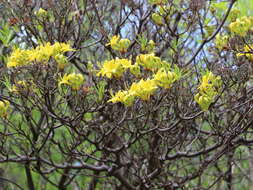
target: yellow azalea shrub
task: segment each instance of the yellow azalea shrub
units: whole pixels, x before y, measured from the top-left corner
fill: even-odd
[[[111,41],[107,44],[105,45],[110,45],[112,49],[118,51],[122,52],[126,52],[131,43],[129,39],[120,39],[120,36],[114,36],[109,40]]]
[[[67,62],[67,58],[63,55],[64,53],[69,51],[73,51],[75,50],[71,48],[69,44],[56,42],[55,44],[51,45],[50,43],[42,44],[38,46],[34,49],[23,50],[19,48],[14,49],[10,56],[8,58],[7,67],[17,67],[31,64],[32,63],[47,63],[52,56],[56,61],[58,63],[58,67],[62,69],[66,66]]]
[[[6,100],[1,100],[0,103],[0,117],[6,117],[7,115],[7,111],[10,105],[10,102]]]
[[[207,111],[211,103],[215,102],[214,101],[215,96],[218,95],[222,82],[220,76],[215,76],[212,72],[208,71],[205,75],[202,76],[201,83],[199,87],[198,86],[199,91],[200,92],[196,94],[194,98],[195,100],[200,106],[203,111]]]
[[[127,69],[132,67],[132,64],[130,60],[124,59],[119,59],[117,58],[109,61],[105,61],[101,69],[97,74],[97,76],[106,76],[108,78],[120,78],[122,76],[123,72]]]
[[[84,78],[82,74],[70,73],[72,74],[66,74],[61,78],[59,82],[59,86],[62,86],[60,85],[65,84],[69,86],[74,90],[79,90],[84,82]]]
[[[245,37],[247,35],[248,31],[252,29],[253,23],[253,18],[251,17],[249,17],[245,16],[241,18],[237,18],[234,22],[230,23],[229,28],[231,31],[232,32],[240,36]]]

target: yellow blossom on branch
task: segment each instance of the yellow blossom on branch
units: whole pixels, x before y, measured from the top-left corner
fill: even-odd
[[[66,65],[66,59],[65,59],[63,54],[66,52],[71,51],[75,51],[75,50],[71,48],[69,44],[56,42],[56,43],[52,45],[48,42],[49,43],[42,44],[33,49],[24,50],[19,48],[14,49],[10,56],[8,58],[7,67],[18,67],[26,65],[33,63],[47,63],[50,59],[51,57],[55,58],[57,63],[60,64],[57,66],[62,68],[62,67]]]
[[[129,94],[133,96],[135,96],[141,98],[141,99],[146,101],[149,100],[151,95],[153,95],[157,88],[158,88],[154,80],[149,79],[145,80],[141,79],[138,83],[133,83],[130,88],[129,90]]]
[[[112,93],[112,98],[107,101],[110,102],[115,103],[120,102],[127,106],[131,106],[133,104],[135,97],[132,95],[127,91],[118,91],[114,96]]]
[[[161,68],[163,64],[163,63],[160,58],[154,55],[154,53],[149,53],[151,54],[141,54],[136,57],[136,62],[137,64],[142,66],[147,69],[153,71],[155,71]]]
[[[249,17],[245,16],[241,18],[237,18],[234,22],[230,23],[229,28],[231,31],[232,32],[240,36],[245,37],[247,35],[248,31],[252,29],[253,23],[253,18],[251,17]]]
[[[114,36],[109,40],[111,41],[107,44],[105,45],[110,45],[112,49],[118,51],[122,52],[126,52],[131,43],[129,39],[120,39],[120,37],[118,36]]]
[[[75,49],[71,48],[70,44],[66,43],[61,43],[57,42],[52,45],[53,50],[53,54],[52,56],[59,54],[60,54],[71,51],[75,51]]]
[[[220,50],[225,49],[223,48],[227,47],[228,41],[228,36],[227,35],[223,35],[217,34],[216,38],[215,39],[215,43],[216,47]]]
[[[154,79],[157,85],[164,88],[171,88],[172,84],[176,81],[180,79],[181,75],[181,72],[166,71],[164,68],[162,68],[155,74],[154,75]]]
[[[25,50],[19,49],[21,48],[18,48],[14,49],[12,53],[8,58],[7,67],[13,67],[22,66],[26,65],[30,63],[29,55],[27,51]]]
[[[208,71],[205,75],[202,76],[202,78],[200,86],[198,87],[199,91],[200,92],[196,94],[194,98],[195,100],[200,106],[202,110],[207,111],[211,103],[215,102],[214,101],[215,96],[219,93],[222,82],[220,76],[215,76],[212,72]]]
[[[66,74],[61,78],[59,82],[59,86],[63,84],[65,84],[69,86],[74,90],[79,90],[84,82],[84,78],[83,75],[74,73],[70,73],[72,74]]]
[[[122,76],[123,72],[127,69],[132,67],[132,64],[130,60],[124,59],[117,59],[119,58],[108,61],[105,61],[101,69],[97,74],[97,76],[106,76],[108,78],[120,78]]]

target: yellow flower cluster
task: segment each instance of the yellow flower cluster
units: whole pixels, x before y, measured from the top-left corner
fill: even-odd
[[[140,75],[140,66],[141,66],[147,70],[153,71],[158,71],[159,69],[168,67],[169,69],[169,64],[165,61],[163,61],[158,57],[153,54],[155,53],[151,53],[149,54],[141,54],[136,57],[136,63],[132,64],[130,60],[126,59],[120,59],[118,58],[107,61],[105,61],[101,69],[97,74],[97,76],[105,76],[108,78],[120,78],[127,69],[130,69],[130,71],[133,75],[138,76]]]
[[[105,45],[110,45],[113,50],[119,51],[124,53],[125,52],[126,52],[131,43],[129,39],[120,39],[120,36],[114,36],[109,40],[111,41],[107,44]]]
[[[106,76],[107,78],[111,78],[115,77],[116,78],[120,78],[124,72],[128,69],[130,69],[131,72],[138,69],[132,67],[137,67],[133,65],[132,65],[131,61],[127,59],[119,59],[117,58],[109,61],[105,61],[102,68],[101,68],[100,72],[97,73],[97,76]]]
[[[253,45],[245,45],[244,48],[244,52],[246,53],[239,53],[237,54],[238,58],[240,56],[247,56],[245,57],[249,58],[249,60],[253,61]]]
[[[160,68],[170,65],[167,62],[163,61],[158,57],[153,54],[155,53],[151,53],[149,54],[141,54],[136,57],[136,62],[137,64],[142,66],[146,69],[154,72],[155,71],[159,70]]]
[[[74,73],[70,73],[72,74],[66,74],[61,78],[59,82],[59,86],[63,84],[65,84],[69,86],[74,90],[79,90],[82,85],[84,81],[84,79],[83,75]]]
[[[175,66],[175,67],[174,71],[168,71],[164,68],[162,68],[155,74],[154,75],[154,79],[157,85],[161,87],[166,89],[171,88],[173,83],[180,79],[181,75],[181,73],[178,67]]]
[[[7,115],[7,111],[10,105],[10,102],[6,100],[1,100],[0,103],[0,117],[6,117]]]
[[[130,88],[130,89],[125,91],[121,91],[117,92],[114,96],[113,94],[112,97],[108,102],[110,102],[115,103],[120,102],[127,106],[131,106],[133,103],[136,97],[138,97],[143,100],[146,101],[148,101],[155,91],[158,88],[155,82],[155,80],[148,79],[146,80],[141,79],[138,83],[133,83]]]
[[[200,106],[202,110],[207,111],[211,103],[213,103],[215,97],[218,93],[220,89],[222,82],[220,76],[218,76],[216,77],[212,72],[208,71],[203,77],[202,75],[201,85],[197,88],[199,89],[199,93],[196,94],[194,98],[195,100]]]
[[[228,40],[228,36],[227,35],[223,35],[217,34],[215,41],[215,44],[218,49],[221,50],[226,47],[227,47]]]
[[[29,54],[29,50],[24,50],[17,48],[18,49],[14,49],[14,50],[9,58],[8,57],[7,67],[12,67],[23,66],[27,64],[29,64],[31,56],[31,54]]]
[[[172,84],[181,78],[181,72],[178,67],[175,66],[174,70],[172,71],[165,68],[161,68],[155,75],[154,73],[153,79],[149,79],[145,80],[141,79],[138,83],[134,82],[130,87],[129,90],[122,91],[118,91],[114,96],[112,93],[112,98],[108,101],[114,103],[120,102],[127,106],[131,106],[133,103],[136,97],[140,98],[142,100],[147,101],[151,98],[149,97],[154,94],[156,90],[159,86],[166,89],[171,88]]]
[[[124,104],[126,106],[131,106],[133,103],[135,99],[135,97],[128,92],[130,91],[125,90],[127,91],[119,91],[114,95],[111,93],[112,98],[109,100],[107,101],[110,102],[115,103],[120,102]]]
[[[145,70],[152,71],[153,79],[145,79],[147,80],[142,79],[138,82],[132,83],[128,90],[123,90],[125,91],[120,90],[115,94],[111,93],[112,97],[109,102],[115,103],[120,102],[127,106],[131,106],[136,98],[139,98],[146,101],[150,99],[150,96],[154,94],[155,90],[161,87],[167,89],[171,88],[173,83],[180,79],[182,74],[180,70],[176,65],[172,70],[170,64],[165,61],[163,61],[153,53],[147,54],[141,54],[137,56],[135,64],[132,64],[131,60],[125,59],[120,59],[118,58],[107,61],[106,60],[97,75],[98,76],[106,77],[110,79],[113,78],[120,78],[123,74],[125,72],[129,69],[130,73],[137,77],[141,77],[141,67]],[[153,46],[155,42],[145,39],[140,41],[144,41]],[[144,77],[147,78],[147,76]]]
[[[17,67],[27,65],[33,63],[47,63],[52,56],[58,64],[58,68],[63,69],[67,63],[67,59],[64,55],[64,53],[69,51],[73,51],[75,50],[71,48],[69,44],[56,42],[55,44],[51,45],[50,43],[42,44],[35,48],[36,49],[31,49],[25,50],[18,48],[14,49],[10,56],[8,58],[7,67]]]
[[[253,17],[249,17],[245,16],[241,18],[237,18],[234,22],[230,23],[229,28],[232,32],[240,36],[245,37],[247,35],[248,31],[252,29],[253,23]]]

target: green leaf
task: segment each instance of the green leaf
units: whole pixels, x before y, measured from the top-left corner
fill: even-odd
[[[0,42],[1,40],[4,46],[8,47],[10,42],[13,40],[14,35],[14,31],[12,30],[11,29],[8,24],[4,24],[6,25],[3,25],[1,30],[0,31]]]

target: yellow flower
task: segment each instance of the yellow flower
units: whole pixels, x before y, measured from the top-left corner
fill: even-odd
[[[56,43],[52,45],[53,51],[53,56],[58,55],[56,54],[60,54],[71,51],[75,51],[75,49],[71,48],[70,44],[56,42]]]
[[[52,45],[48,42],[44,45],[45,44],[42,44],[35,48],[37,49],[33,50],[36,52],[36,61],[39,62],[44,63],[48,62],[50,58],[53,54],[54,50]]]
[[[122,52],[126,52],[128,48],[129,47],[131,42],[130,41],[129,39],[121,39],[119,42],[119,51]]]
[[[10,105],[10,102],[6,100],[1,100],[0,103],[0,117],[6,117],[7,115],[7,111]]]
[[[215,41],[216,47],[220,50],[221,50],[225,47],[227,46],[228,40],[228,36],[226,35],[221,36],[220,34],[217,34]]]
[[[215,96],[219,94],[220,88],[222,84],[221,78],[218,76],[216,77],[213,73],[208,71],[202,78],[200,86],[198,87],[199,91],[199,93],[195,95],[194,99],[200,106],[202,110],[207,111],[210,105],[214,100]]]
[[[106,76],[107,78],[111,78],[115,77],[116,78],[120,78],[125,70],[132,67],[131,61],[130,61],[126,59],[117,59],[119,58],[108,61],[105,61],[103,65],[103,66],[100,71],[97,75],[98,76]]]
[[[154,53],[149,53],[151,54],[141,54],[136,57],[136,62],[138,65],[142,65],[145,68],[152,71],[155,71],[162,67],[163,62],[162,62],[160,58],[154,55]]]
[[[241,18],[237,18],[234,22],[230,23],[229,28],[232,32],[240,36],[245,37],[247,34],[249,30],[251,30],[253,23],[252,17],[249,17],[245,16]]]
[[[214,89],[215,87],[219,87],[220,86],[221,78],[219,76],[217,77],[211,72],[207,72],[207,74],[206,74],[202,77],[202,81],[201,84],[198,89],[201,91],[199,92],[207,93],[211,91],[211,92],[215,90]]]
[[[120,63],[123,67],[125,69],[131,68],[132,66],[132,64],[130,60],[126,59],[116,59],[116,61]]]
[[[105,45],[109,45],[113,48],[112,49],[118,48],[118,43],[120,39],[120,36],[116,35],[118,36],[114,36],[109,40],[111,41],[107,44]]]
[[[120,39],[120,37],[118,36],[114,36],[109,40],[111,41],[107,44],[105,45],[110,45],[112,49],[118,51],[122,52],[126,52],[128,48],[130,45],[130,40],[128,39]]]
[[[132,95],[128,93],[130,92],[126,91],[118,91],[114,96],[112,93],[112,98],[109,100],[107,101],[110,102],[115,103],[120,102],[127,106],[131,106],[133,104],[135,97]]]
[[[195,95],[194,98],[195,100],[200,106],[203,111],[207,111],[210,105],[213,101],[213,98],[209,96],[205,95],[200,95],[199,93]]]
[[[142,99],[143,100],[149,100],[151,95],[156,91],[157,87],[154,80],[148,79],[146,81],[142,79],[137,83],[133,83],[130,88],[129,90],[129,94],[133,96],[136,96]]]
[[[61,78],[59,82],[59,86],[63,84],[69,85],[73,90],[79,90],[84,81],[84,77],[80,74],[73,73],[71,74],[66,74]]]
[[[37,57],[39,52],[34,49],[28,49],[30,50],[25,50],[29,56],[29,60],[31,63],[35,61],[36,61]]]
[[[56,57],[58,63],[58,67],[63,68],[65,65],[67,60],[65,59],[64,61],[64,56],[62,55],[66,52],[70,51],[74,51],[75,50],[71,48],[69,44],[56,42],[53,46],[48,42],[49,43],[39,45],[34,49],[23,50],[19,48],[14,49],[10,56],[8,58],[7,67],[16,67],[25,65],[36,62],[39,63],[47,63],[51,57]]]
[[[22,50],[22,49],[17,48],[11,53],[10,57],[8,57],[7,67],[9,68],[10,67],[15,67],[22,66],[26,65],[30,63],[29,59],[29,55],[27,51],[26,50]]]
[[[171,71],[167,71],[163,68],[161,69],[154,75],[154,79],[157,85],[162,87],[165,88],[171,88],[171,85],[181,77],[181,75]]]

